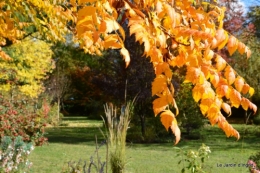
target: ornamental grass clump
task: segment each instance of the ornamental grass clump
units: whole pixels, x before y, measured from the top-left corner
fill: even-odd
[[[108,145],[109,159],[108,159],[113,173],[123,173],[125,169],[126,161],[125,153],[126,147],[126,140],[127,130],[129,127],[130,120],[133,113],[134,103],[133,101],[127,103],[126,106],[122,106],[120,116],[117,116],[118,110],[116,109],[118,108],[113,106],[113,104],[108,104],[104,105],[105,112],[106,116],[106,124],[108,131],[107,135]]]

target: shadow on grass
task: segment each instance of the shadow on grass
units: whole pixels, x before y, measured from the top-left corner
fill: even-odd
[[[94,142],[95,140],[95,134],[97,137],[99,142],[104,140],[104,137],[101,132],[99,128],[95,127],[56,127],[54,128],[50,128],[46,129],[47,134],[46,135],[47,138],[50,143],[59,143],[76,144],[83,143]],[[103,128],[100,129],[104,132],[105,132],[105,129]]]
[[[235,125],[235,127],[240,133],[241,138],[237,142],[235,137],[227,138],[222,130],[217,127],[211,127],[213,126],[206,127],[201,130],[201,138],[197,140],[191,140],[182,138],[177,147],[184,148],[191,148],[191,149],[200,147],[202,143],[204,143],[209,146],[214,150],[224,150],[241,149],[241,150],[249,148],[258,150],[260,143],[260,130],[258,126]],[[105,128],[93,127],[55,127],[46,129],[47,133],[46,137],[48,138],[50,143],[80,144],[81,143],[92,145],[95,143],[95,134],[97,137],[99,142],[106,140],[100,130],[104,133],[106,133]],[[168,142],[158,143],[140,143],[128,142],[128,147],[133,147],[133,149],[136,147],[142,146],[143,149],[149,149],[156,148],[156,150],[165,150],[172,149],[174,140],[174,135],[172,139],[168,139]]]

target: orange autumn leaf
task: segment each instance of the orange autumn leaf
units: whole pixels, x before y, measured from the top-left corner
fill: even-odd
[[[106,48],[117,49],[122,48],[122,45],[119,41],[118,43],[118,36],[114,34],[110,35],[109,35],[104,38],[105,39],[104,44],[104,48],[108,49]],[[124,60],[127,61],[125,62],[129,64],[130,58],[124,56],[129,56],[129,52],[127,55],[127,50],[124,48],[123,50],[121,49],[120,53],[125,57],[123,58],[128,58]]]
[[[210,67],[207,65],[203,65],[202,67],[201,65],[201,70],[204,75],[206,80],[209,80],[207,79],[211,78],[212,74],[210,71]]]
[[[241,94],[237,91],[235,89],[231,89],[230,93],[230,97],[231,105],[237,108],[240,106],[242,98],[241,99]]]
[[[211,124],[213,125],[217,123],[219,115],[220,115],[220,108],[213,104],[212,104],[209,109],[207,114],[207,118],[209,119]]]
[[[78,15],[78,19],[77,23],[78,27],[80,25],[84,25],[85,22],[90,20],[94,20],[92,22],[95,24],[97,24],[97,19],[96,12],[97,8],[92,6],[85,6],[85,7],[79,10]],[[80,35],[83,33],[77,33]],[[84,32],[83,30],[82,32]]]
[[[218,87],[217,86],[216,93],[219,98],[220,97],[229,96],[229,89],[228,85],[222,85]]]
[[[249,106],[249,108],[253,110],[254,111],[254,115],[257,111],[257,106],[251,102]]]
[[[240,42],[238,44],[238,51],[240,54],[244,54],[246,51],[245,47],[246,49],[246,47],[244,43]]]
[[[122,49],[121,47],[120,53],[123,57],[125,61],[126,65],[126,67],[129,65],[130,61],[130,57],[129,53],[127,49],[123,47]]]
[[[181,54],[177,56],[176,55],[175,62],[178,67],[182,67],[186,62],[186,56],[182,54]]]
[[[226,66],[226,61],[220,56],[218,54],[215,60],[216,62],[216,68],[218,71],[222,71]]]
[[[227,80],[229,85],[233,84],[235,82],[236,76],[234,70],[229,66],[228,65],[225,69],[225,71],[224,75]]]
[[[214,102],[214,100],[210,98],[206,98],[208,99],[202,99],[200,103],[200,109],[203,115],[206,115],[209,109]]]
[[[197,102],[201,99],[203,95],[205,90],[203,86],[203,85],[198,84],[193,88],[192,93],[193,99]]]
[[[220,79],[219,75],[217,73],[213,73],[215,74],[210,75],[210,81],[216,89],[217,85],[218,86]]]
[[[215,43],[217,44],[212,47],[213,49],[217,47],[218,47],[218,50],[222,49],[227,43],[228,41],[228,37],[227,30],[226,32],[225,30],[221,28],[217,30],[216,33],[215,38],[217,42]]]
[[[225,39],[226,41],[226,37],[225,30],[223,29],[218,29],[216,32],[215,38],[217,42],[215,46],[213,48],[219,47],[221,45],[225,42],[226,42]],[[220,49],[222,46],[219,48]]]
[[[178,142],[180,141],[181,136],[181,132],[177,124],[177,123],[174,122],[176,121],[173,121],[171,127],[170,127],[172,131],[175,136],[175,145],[179,143]]]
[[[204,58],[207,60],[211,60],[213,58],[214,54],[214,52],[209,48],[207,48],[204,54]]]
[[[119,30],[120,32],[119,28],[120,30],[120,25],[118,24],[116,20],[108,18],[105,19],[106,25],[106,31],[104,32],[109,33],[110,33],[114,31]]]
[[[241,105],[244,110],[248,110],[248,109],[250,106],[251,102],[246,98],[242,98],[241,103]]]
[[[185,82],[190,82],[194,84],[197,83],[198,78],[199,78],[201,73],[200,69],[193,67],[188,67],[187,70],[186,75]]]
[[[215,96],[215,92],[214,91],[210,86],[204,85],[204,93],[202,95],[202,99],[210,98],[214,98]]]
[[[249,89],[250,91],[250,86],[248,84],[244,84],[242,88],[242,91],[240,91],[244,94],[248,93]]]
[[[107,29],[106,22],[103,20],[102,20],[100,25],[99,28],[99,32],[104,33]]]
[[[240,137],[240,136],[238,132],[226,121],[225,116],[224,118],[221,114],[221,116],[219,116],[218,121],[218,125],[225,133],[227,137],[229,137],[233,136],[237,138],[237,141]]]
[[[155,94],[159,94],[165,90],[166,90],[167,86],[167,79],[165,75],[158,75],[154,80],[152,83],[152,96],[157,95]]]
[[[221,107],[230,117],[231,113],[231,109],[230,105],[226,103],[222,103],[221,106]]]
[[[161,112],[165,110],[168,105],[168,103],[167,98],[166,100],[164,96],[163,98],[158,98],[153,101],[153,108],[155,116],[156,116]]]
[[[160,74],[164,73],[165,76],[170,79],[172,78],[172,72],[170,68],[168,63],[162,62],[160,63],[159,63],[154,67],[155,69],[155,73],[156,75],[160,75]]]
[[[168,132],[169,126],[170,128],[172,124],[175,120],[176,125],[177,123],[177,122],[175,118],[175,116],[170,110],[166,110],[164,111],[160,114],[161,120],[161,121],[163,125],[166,129]]]
[[[230,54],[231,57],[232,55],[236,50],[238,47],[238,41],[234,36],[230,36],[228,42],[227,46],[229,54]]]
[[[244,79],[242,77],[238,76],[235,80],[234,84],[237,91],[240,92],[242,91],[244,84]]]
[[[181,135],[179,127],[178,127],[176,119],[174,114],[169,110],[165,110],[162,114],[161,112],[160,118],[161,116],[161,121],[164,126],[168,132],[169,127],[175,135],[176,139],[175,140],[175,145],[179,142]]]

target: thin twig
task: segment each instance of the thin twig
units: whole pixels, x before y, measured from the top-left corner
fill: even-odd
[[[97,136],[95,135],[96,144],[96,148],[97,158],[98,163],[97,164],[97,168],[99,171],[99,161],[98,148],[97,140]]]

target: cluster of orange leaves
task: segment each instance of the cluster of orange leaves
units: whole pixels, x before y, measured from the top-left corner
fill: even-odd
[[[110,48],[115,49],[119,49],[124,58],[127,66],[130,61],[130,55],[124,46],[125,36],[124,31],[117,20],[120,17],[127,22],[131,35],[134,34],[136,39],[139,43],[144,45],[144,56],[149,57],[153,64],[156,76],[152,84],[152,95],[157,97],[153,102],[153,108],[155,116],[160,115],[162,123],[168,131],[169,127],[176,136],[175,145],[180,141],[180,130],[177,124],[176,117],[179,112],[174,97],[174,87],[172,84],[172,72],[173,68],[187,67],[185,82],[191,82],[194,86],[192,92],[194,100],[199,103],[202,114],[209,119],[212,125],[217,124],[225,132],[228,137],[233,136],[239,139],[239,133],[227,122],[225,117],[221,114],[221,109],[231,116],[231,107],[237,107],[241,106],[246,110],[251,109],[256,113],[257,107],[247,98],[253,95],[254,89],[249,86],[221,56],[216,53],[220,49],[227,48],[231,56],[237,49],[240,54],[246,54],[248,59],[251,53],[250,49],[233,36],[223,29],[223,22],[225,9],[211,4],[206,4],[210,7],[207,12],[202,6],[193,4],[192,0],[136,0],[132,1],[124,0],[112,0],[108,1],[104,0],[71,0],[74,6],[78,5],[83,7],[77,12],[77,36],[80,42],[81,47],[90,53],[96,53],[100,54],[102,50]],[[176,112],[174,113],[170,110],[171,106],[175,108]]]
[[[67,25],[68,20],[73,20],[73,16],[71,10],[62,8],[59,3],[60,0],[53,1],[39,0],[4,0],[0,2],[0,47],[5,46],[7,42],[7,40],[13,43],[18,42],[26,36],[26,28],[31,26],[35,27],[38,32],[45,35],[48,40],[64,40],[64,35],[68,32]],[[11,60],[10,56],[0,49],[0,57],[5,60]]]
[[[0,28],[0,45],[5,45],[5,38],[14,41],[23,35],[23,27],[32,24],[36,26],[41,33],[50,32],[49,38],[53,40],[63,38],[66,30],[66,22],[71,19],[75,24],[74,34],[79,45],[88,53],[101,55],[103,50],[108,49],[119,49],[124,58],[127,67],[130,62],[130,56],[128,50],[124,47],[125,33],[121,23],[127,23],[131,34],[135,35],[136,41],[144,45],[144,56],[149,58],[153,64],[156,76],[152,84],[152,96],[157,97],[153,102],[153,108],[155,116],[160,115],[162,123],[168,131],[169,127],[176,136],[176,145],[180,139],[180,130],[177,124],[176,117],[179,113],[174,97],[174,87],[172,84],[172,70],[178,68],[184,67],[187,69],[185,82],[191,82],[194,86],[192,91],[194,100],[199,103],[202,114],[209,119],[212,125],[216,124],[223,129],[227,136],[234,136],[239,139],[239,133],[229,124],[221,113],[221,109],[230,115],[231,113],[231,107],[237,107],[241,106],[246,110],[251,109],[256,113],[257,107],[246,98],[253,95],[254,89],[249,86],[221,56],[216,53],[220,49],[227,48],[231,56],[237,49],[240,54],[246,54],[248,59],[251,53],[248,47],[242,43],[223,29],[224,9],[215,5],[206,3],[200,4],[200,0],[135,0],[131,1],[127,0],[70,0],[70,5],[69,9],[54,3],[57,1],[35,0],[6,0],[0,4],[1,9],[6,8],[6,10],[0,11],[0,23],[2,30]],[[15,11],[25,11],[30,22],[22,22],[14,15],[9,15]],[[171,107],[175,108],[175,114],[170,109]],[[207,10],[202,6],[206,4],[208,6]],[[0,51],[0,55],[3,59],[4,57]],[[38,15],[42,17],[35,17]]]

